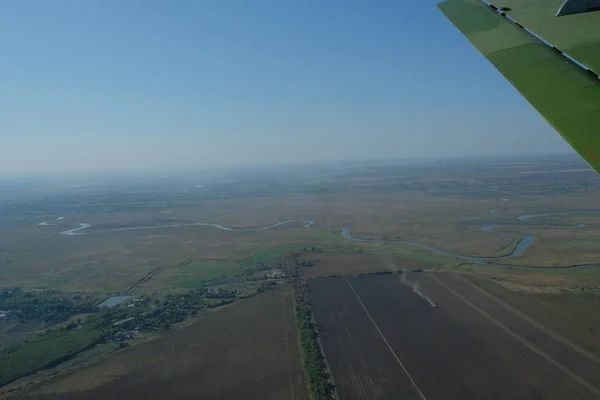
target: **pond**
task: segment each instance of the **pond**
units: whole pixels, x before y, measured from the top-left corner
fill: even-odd
[[[97,307],[113,307],[125,301],[135,297],[136,296],[126,295],[121,295],[117,296],[112,296],[107,298],[97,305]]]

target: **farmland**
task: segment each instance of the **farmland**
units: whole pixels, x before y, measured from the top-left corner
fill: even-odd
[[[212,399],[308,399],[307,387],[304,380],[293,313],[293,299],[289,286],[281,286],[276,289],[226,308],[220,311],[207,313],[189,325],[156,339],[122,350],[83,369],[79,369],[45,380],[32,389],[9,398],[30,399],[93,399],[122,398],[123,392],[131,399],[195,398]]]
[[[311,278],[335,275],[349,275],[364,274],[389,271],[393,271],[397,269],[413,270],[434,268],[440,265],[417,259],[382,257],[370,254],[326,253],[312,253],[308,252],[303,254],[303,259],[314,260],[315,264],[304,269],[304,277]]]
[[[390,394],[416,399],[504,398],[509,392],[512,399],[548,398],[593,399],[600,395],[597,357],[558,335],[504,307],[453,275],[420,273],[409,274],[408,281],[419,285],[418,291],[401,282],[398,275],[322,278],[309,281],[309,292],[316,321],[320,328],[323,346],[339,396],[345,399],[372,399],[389,398]]]
[[[339,397],[360,395],[384,398],[394,392],[415,397],[414,387],[393,355],[383,355],[390,346],[401,360],[399,344],[421,336],[428,343],[414,343],[414,348],[425,352],[422,362],[435,364],[441,390],[459,396],[498,391],[502,385],[471,378],[474,386],[453,387],[445,376],[467,377],[460,368],[450,374],[444,358],[425,350],[428,346],[490,376],[507,367],[516,371],[498,382],[512,380],[519,395],[547,394],[539,388],[549,379],[586,398],[571,376],[556,378],[556,366],[502,330],[443,287],[443,282],[499,321],[507,307],[493,308],[489,298],[459,279],[466,278],[519,312],[543,320],[543,327],[598,356],[600,324],[596,311],[600,289],[599,214],[600,180],[576,159],[537,159],[461,160],[357,163],[201,173],[178,173],[168,178],[157,175],[135,175],[83,177],[59,184],[42,180],[15,186],[0,180],[0,293],[8,299],[0,304],[0,351],[11,356],[0,359],[1,392],[26,387],[13,395],[77,398],[74,389],[96,396],[111,396],[118,390],[130,390],[122,382],[146,382],[144,375],[152,376],[152,391],[164,394],[181,372],[181,380],[192,379],[171,359],[224,346],[216,332],[231,341],[239,338],[240,367],[233,372],[211,355],[204,364],[187,361],[182,365],[216,383],[213,389],[200,385],[198,390],[210,396],[234,396],[236,389],[217,389],[226,384],[213,377],[241,373],[254,378],[256,394],[285,396],[283,389],[273,383],[283,373],[297,374],[296,363],[281,361],[281,370],[262,370],[260,378],[249,373],[254,353],[264,356],[284,349],[279,341],[256,342],[255,332],[286,330],[288,318],[303,334],[303,353],[318,355],[304,363],[323,389],[329,387],[317,348],[321,338]],[[345,285],[337,284],[346,277],[390,343],[379,343],[380,332],[364,330],[369,324]],[[467,346],[457,331],[468,332],[474,347],[460,356],[423,332],[429,329],[446,333],[451,347]],[[292,289],[271,289],[292,282],[297,289],[306,279],[309,304],[292,306]],[[160,343],[165,365],[173,365],[173,377],[164,377],[153,362],[154,343]],[[411,325],[405,336],[392,339],[394,327],[378,321],[400,319]],[[130,302],[108,309],[97,307],[104,298],[127,295]],[[270,303],[280,301],[274,293],[288,293],[286,308],[266,314]],[[559,355],[554,357],[576,376],[586,375]],[[306,396],[306,382],[292,386],[296,397]],[[539,336],[536,325],[520,332],[523,338]],[[513,346],[527,356],[525,362],[505,349]],[[409,319],[413,309],[427,316],[423,321]],[[313,332],[312,315],[317,318],[320,337]],[[31,362],[39,348],[47,349],[37,362]],[[439,306],[432,310],[418,308],[431,301]],[[509,320],[501,323],[516,332],[519,328]],[[251,326],[251,315],[266,327]],[[192,396],[183,382],[182,397]],[[398,293],[386,286],[395,279]],[[345,335],[326,326],[344,327]],[[125,354],[141,362],[124,362]],[[190,343],[193,337],[202,338],[197,346]],[[585,263],[584,268],[563,268]],[[208,319],[215,324],[200,328]],[[323,292],[323,282],[333,285]],[[557,350],[543,348],[544,355]],[[12,368],[23,361],[25,368]]]

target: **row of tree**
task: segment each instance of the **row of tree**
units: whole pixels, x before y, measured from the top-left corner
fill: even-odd
[[[332,400],[335,398],[334,393],[334,387],[331,382],[325,360],[320,347],[317,328],[314,324],[309,304],[306,300],[304,286],[304,281],[299,273],[299,277],[293,281],[293,285],[295,293],[295,304],[296,302],[295,314],[296,324],[299,336],[304,368],[311,394],[312,400]]]

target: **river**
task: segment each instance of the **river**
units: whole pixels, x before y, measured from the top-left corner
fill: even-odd
[[[435,254],[468,261],[479,264],[502,267],[543,268],[550,269],[570,269],[600,266],[600,264],[580,264],[554,267],[544,266],[528,266],[516,264],[498,264],[493,261],[504,260],[522,256],[533,242],[534,237],[526,234],[517,232],[505,233],[519,235],[520,238],[512,251],[502,256],[492,257],[485,257],[454,253],[429,246],[417,242],[387,239],[363,239],[352,236],[350,228],[340,228],[340,236],[350,241],[368,243],[397,243],[423,249]],[[208,226],[227,231],[238,232],[254,232],[266,230],[290,223],[301,222],[304,228],[311,228],[315,225],[315,221],[309,220],[287,220],[259,228],[243,229],[231,228],[218,224],[201,222],[197,223],[166,225],[131,227],[102,230],[93,232],[107,232],[178,227],[193,226]],[[570,212],[520,215],[516,219],[521,222],[528,222],[534,218],[586,214],[600,214],[600,212],[588,211],[576,211]],[[70,236],[86,234],[82,231],[92,226],[86,223],[78,223],[79,227],[61,232],[59,234]],[[485,225],[480,228],[481,231],[490,232],[499,227],[513,225]],[[576,228],[586,227],[585,223],[575,225],[560,225],[561,227]],[[44,223],[38,225],[50,225]]]
[[[56,225],[56,221],[57,222],[64,219],[64,217],[59,217],[55,219],[54,220],[42,222],[37,225],[39,226],[51,226]]]
[[[310,228],[315,223],[314,221],[296,220],[288,220],[280,222],[260,228],[244,229],[230,228],[219,224],[211,223],[194,223],[184,224],[162,225],[148,226],[132,227],[118,228],[93,231],[96,232],[113,232],[117,231],[140,230],[148,229],[167,228],[185,227],[194,226],[210,226],[224,231],[241,232],[254,232],[261,231],[277,227],[286,224],[294,222],[300,222],[304,223],[303,227]],[[60,234],[69,236],[85,234],[83,232],[78,232],[84,229],[88,228],[92,225],[84,223],[78,223],[79,227],[74,229],[67,230],[60,232]]]

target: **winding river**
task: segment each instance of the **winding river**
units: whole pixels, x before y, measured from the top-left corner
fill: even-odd
[[[253,232],[262,231],[277,227],[286,224],[294,222],[300,222],[304,223],[303,228],[311,228],[315,223],[314,221],[294,220],[288,220],[280,222],[264,227],[249,229],[243,229],[229,228],[219,224],[209,223],[194,223],[184,224],[162,225],[118,228],[94,231],[97,232],[112,232],[119,231],[138,230],[164,228],[171,228],[193,226],[210,226],[224,231],[241,232]],[[84,234],[84,232],[78,232],[90,227],[90,224],[82,223],[78,223],[80,227],[60,232],[60,234],[69,236],[80,235]]]
[[[59,217],[55,219],[54,220],[42,222],[37,225],[39,226],[51,226],[56,225],[56,221],[57,222],[64,219],[64,217]]]
[[[555,267],[545,266],[528,266],[516,264],[498,264],[494,262],[518,257],[523,255],[533,242],[534,237],[523,233],[513,232],[501,234],[519,235],[520,239],[510,253],[495,257],[484,257],[453,253],[425,245],[417,242],[388,239],[366,239],[353,237],[349,228],[340,228],[340,236],[348,240],[356,242],[387,243],[397,243],[423,249],[436,254],[490,266],[553,269],[570,269],[600,266],[600,264],[581,264]],[[219,224],[211,223],[195,223],[117,228],[97,231],[94,232],[107,232],[178,227],[193,226],[208,226],[225,231],[240,232],[254,232],[266,230],[290,223],[303,223],[303,228],[311,228],[315,225],[315,221],[309,220],[287,220],[259,228],[245,229],[230,228]],[[517,217],[517,221],[526,222],[536,218],[584,214],[600,214],[600,212],[590,211],[575,211],[571,212],[536,214],[522,215]],[[86,234],[82,231],[92,226],[86,223],[79,223],[77,228],[63,231],[59,234],[70,236]],[[490,232],[499,227],[512,225],[485,225],[480,228],[481,231]],[[559,225],[560,227],[575,228],[581,228],[586,226],[584,223],[574,225]],[[38,225],[52,225],[49,223],[42,223]],[[55,222],[63,218],[59,217]]]

